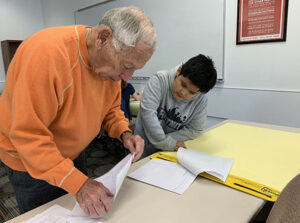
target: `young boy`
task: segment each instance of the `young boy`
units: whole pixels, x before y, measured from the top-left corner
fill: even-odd
[[[176,67],[169,71],[161,71],[152,76],[145,87],[141,101],[140,107],[140,111],[136,120],[135,127],[135,133],[144,138],[145,142],[144,152],[143,156],[147,156],[159,150],[167,150],[176,151],[180,147],[185,147],[184,141],[196,138],[204,129],[207,112],[207,98],[206,93],[213,88],[216,82],[217,73],[212,60],[201,54],[192,58],[182,65]]]

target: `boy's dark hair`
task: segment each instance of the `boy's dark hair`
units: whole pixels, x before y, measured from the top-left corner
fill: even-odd
[[[216,70],[214,66],[214,63],[210,57],[207,57],[201,54],[197,56],[193,57],[183,64],[182,67],[180,74],[189,79],[193,84],[199,88],[201,93],[206,93],[211,89],[213,88],[216,82],[217,78],[217,74]]]

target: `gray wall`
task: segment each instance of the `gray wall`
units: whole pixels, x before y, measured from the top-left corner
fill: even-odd
[[[33,33],[39,30],[44,28],[44,22],[42,12],[41,0],[0,0],[0,41],[9,39],[14,40],[22,40],[26,38]],[[3,63],[2,52],[0,48],[0,93],[4,87],[5,83],[5,72]]]
[[[300,127],[300,102],[300,93],[296,92],[275,91],[265,90],[242,89],[228,88],[221,88],[217,87],[209,93],[209,100],[208,113],[211,117],[249,121],[279,125],[294,127]]]
[[[186,2],[179,0],[116,0],[110,2],[75,12],[75,20],[77,24],[85,24],[93,26],[97,25],[102,15],[109,9],[122,6],[133,5],[139,7],[146,12],[151,19],[155,28],[157,35],[157,48],[149,62],[142,69],[135,72],[135,76],[150,76],[159,70],[166,70],[179,64],[200,53],[208,55],[214,60],[219,79],[223,79],[223,44],[224,8],[224,0],[216,0],[212,1],[202,0],[190,0]],[[201,14],[201,20],[199,16]]]
[[[300,56],[299,52],[300,46],[299,38],[300,32],[299,26],[300,20],[300,14],[298,13],[300,9],[300,1],[289,1],[287,32],[287,38],[286,42],[263,43],[258,44],[236,45],[237,1],[232,1],[226,0],[226,7],[225,38],[225,71],[224,84],[219,84],[209,95],[209,115],[214,117],[235,119],[239,120],[261,122],[296,127],[300,127]]]

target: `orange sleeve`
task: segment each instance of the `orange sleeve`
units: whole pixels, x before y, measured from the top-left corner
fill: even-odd
[[[52,131],[48,128],[59,111],[59,106],[62,102],[63,98],[63,91],[67,86],[65,82],[72,83],[70,63],[64,56],[63,53],[53,53],[56,46],[51,47],[42,45],[30,50],[27,43],[27,49],[18,53],[23,55],[19,58],[14,65],[14,74],[18,73],[15,79],[15,89],[12,96],[12,120],[10,124],[9,137],[12,143],[17,150],[21,160],[29,174],[35,178],[47,181],[50,184],[61,187],[71,194],[75,195],[88,177],[74,167],[72,160],[62,156],[54,141]],[[60,76],[69,77],[70,80],[64,81],[59,79]]]
[[[128,119],[124,116],[124,112],[122,111],[120,107],[121,101],[121,88],[118,84],[118,87],[116,87],[116,91],[118,91],[117,97],[114,100],[111,108],[107,114],[106,115],[102,124],[103,129],[108,132],[109,136],[113,138],[116,138],[121,141],[120,137],[123,132],[127,131],[131,131],[129,128],[129,123]]]

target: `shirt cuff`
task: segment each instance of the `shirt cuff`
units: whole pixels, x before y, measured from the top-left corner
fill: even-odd
[[[75,167],[69,172],[71,172],[65,179],[60,187],[62,188],[71,194],[75,196],[82,186],[88,179],[89,178],[76,168]]]

